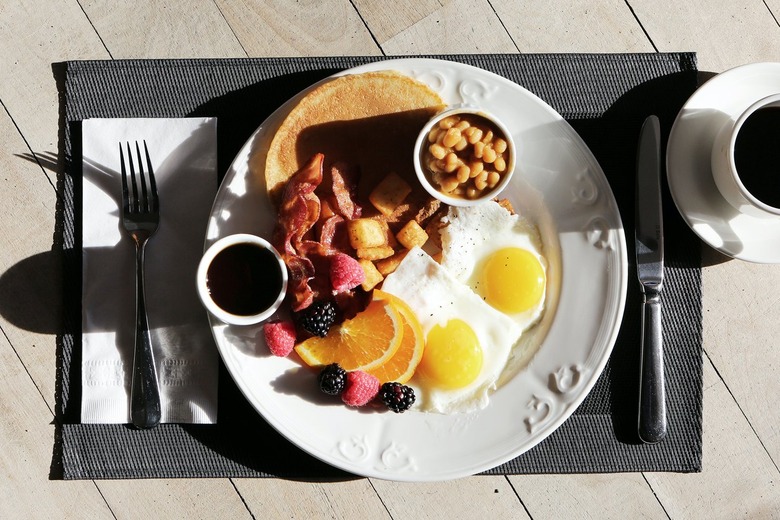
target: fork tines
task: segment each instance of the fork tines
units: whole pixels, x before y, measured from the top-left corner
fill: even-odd
[[[127,156],[127,166],[125,159],[125,154],[121,143],[119,144],[122,180],[122,189],[123,211],[127,213],[154,213],[158,211],[158,200],[156,183],[147,145],[143,140],[146,166],[144,170],[144,164],[138,140],[135,142],[136,158],[134,162],[130,143],[126,142]],[[136,175],[136,164],[139,168]],[[130,179],[128,184],[128,168]],[[138,189],[140,183],[140,194]]]

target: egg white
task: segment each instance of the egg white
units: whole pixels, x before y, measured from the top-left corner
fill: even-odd
[[[512,348],[522,333],[520,324],[487,304],[467,286],[459,282],[420,248],[413,248],[395,271],[384,280],[382,290],[403,299],[415,313],[426,336],[436,324],[443,326],[449,321],[457,318],[467,323],[475,333],[483,350],[483,366],[477,378],[467,386],[459,389],[447,390],[433,387],[418,378],[413,378],[410,384],[415,388],[417,399],[415,407],[423,411],[446,413],[469,412],[486,407],[492,392],[506,364]]]
[[[451,207],[446,218],[448,224],[441,229],[442,253],[441,265],[457,280],[467,285],[481,297],[485,298],[484,287],[481,281],[482,270],[489,257],[498,250],[509,247],[515,247],[530,251],[540,262],[546,274],[547,270],[546,260],[541,253],[542,248],[539,233],[534,225],[517,214],[511,214],[497,203],[491,201],[477,206],[463,207]],[[514,314],[505,314],[511,318],[525,331],[537,322],[544,311],[545,297],[544,292],[541,300],[529,310]]]

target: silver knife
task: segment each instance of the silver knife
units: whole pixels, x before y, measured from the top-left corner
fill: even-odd
[[[663,439],[667,432],[663,353],[661,307],[664,259],[661,189],[661,147],[659,118],[650,115],[643,124],[640,135],[637,162],[635,240],[637,271],[643,294],[638,430],[639,438],[646,443],[656,443]]]

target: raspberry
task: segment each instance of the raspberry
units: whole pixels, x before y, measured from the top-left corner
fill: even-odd
[[[347,374],[346,386],[344,391],[341,396],[344,403],[349,406],[362,406],[368,403],[377,395],[380,385],[379,380],[374,376],[362,371],[352,371]]]
[[[292,351],[296,340],[296,333],[294,324],[289,321],[275,321],[273,322],[267,322],[263,327],[263,332],[266,344],[271,352],[276,356],[285,357]]]
[[[331,258],[330,263],[330,277],[332,289],[336,293],[343,292],[354,288],[361,284],[365,279],[365,273],[357,260],[346,254],[342,253],[338,253]]]
[[[333,302],[329,301],[316,301],[298,314],[299,325],[306,331],[313,335],[321,337],[325,337],[336,318],[336,308]]]
[[[341,394],[344,390],[347,380],[347,372],[336,363],[332,363],[324,367],[320,372],[318,376],[318,383],[321,391],[327,394],[336,396]]]
[[[416,399],[413,389],[405,385],[395,382],[389,382],[382,385],[379,394],[384,404],[391,410],[396,413],[402,413],[407,410],[412,406]]]

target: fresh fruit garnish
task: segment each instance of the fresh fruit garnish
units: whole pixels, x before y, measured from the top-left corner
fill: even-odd
[[[321,337],[325,337],[330,329],[336,318],[336,309],[334,303],[330,301],[316,301],[298,314],[298,322],[303,329],[313,335]]]
[[[346,387],[341,395],[343,403],[349,406],[363,406],[372,401],[379,391],[380,385],[379,380],[375,377],[365,372],[359,370],[350,372],[347,375]]]
[[[379,392],[379,395],[383,403],[391,410],[396,413],[402,413],[410,408],[414,404],[416,397],[412,388],[397,382],[389,382],[382,385]]]
[[[383,364],[396,353],[402,341],[404,321],[396,307],[388,301],[375,300],[370,303],[364,311],[334,327],[326,337],[311,337],[295,347],[296,352],[308,366],[320,366],[337,363],[344,369],[349,371],[360,370],[370,370]]]
[[[294,347],[296,338],[296,333],[294,323],[287,321],[275,321],[267,322],[263,327],[263,331],[265,342],[272,354],[281,357],[285,357],[290,354]]]
[[[336,363],[332,363],[321,370],[318,376],[318,382],[320,390],[326,394],[335,396],[339,395],[344,391],[347,379],[347,372]]]
[[[365,273],[357,260],[346,254],[342,253],[338,253],[331,258],[330,269],[330,273],[331,286],[334,292],[343,292],[354,288],[363,283],[365,279]]]
[[[374,288],[373,295],[374,300],[383,300],[391,302],[397,309],[403,318],[404,326],[403,339],[396,353],[386,362],[379,366],[368,371],[382,382],[391,382],[406,383],[413,375],[423,355],[425,344],[425,337],[419,322],[416,316],[411,309],[404,301],[393,295]]]

